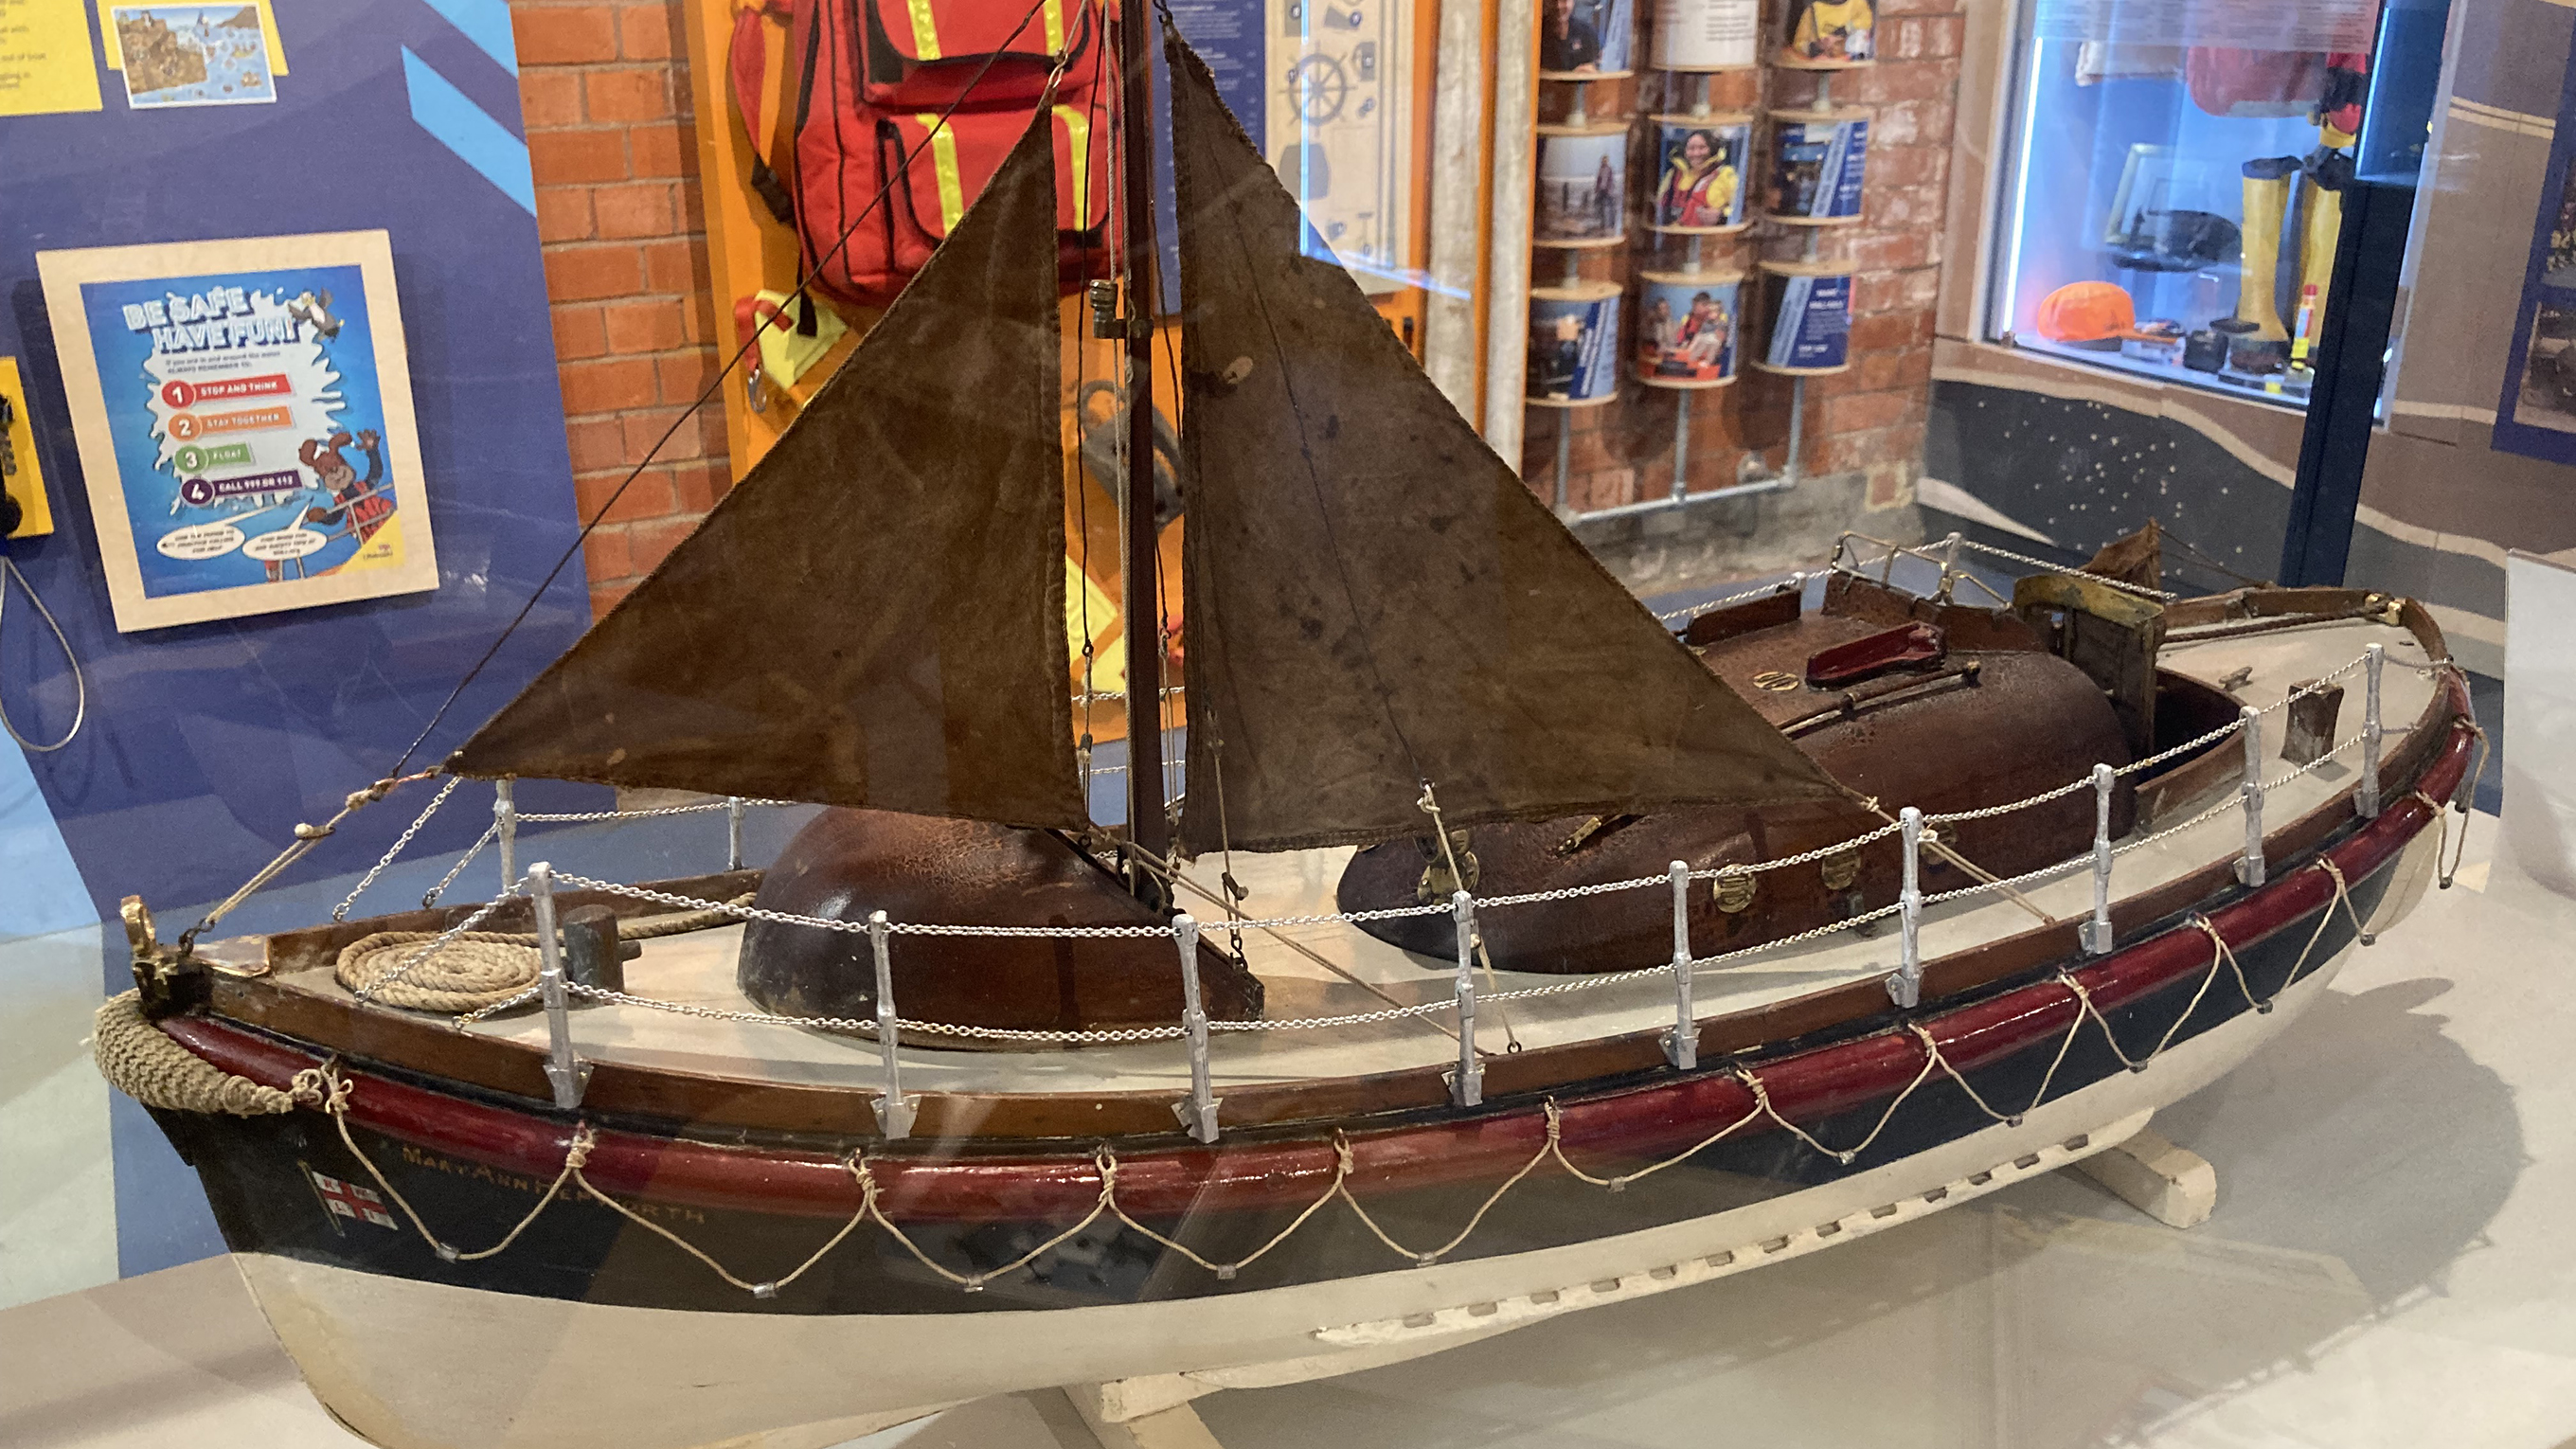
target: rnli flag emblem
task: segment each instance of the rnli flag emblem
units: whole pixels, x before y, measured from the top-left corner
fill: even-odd
[[[386,1210],[384,1200],[378,1192],[308,1168],[306,1172],[327,1211],[334,1219],[346,1218],[389,1229],[398,1229],[398,1222]]]

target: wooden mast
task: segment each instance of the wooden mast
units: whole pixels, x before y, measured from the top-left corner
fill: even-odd
[[[1138,851],[1157,859],[1168,858],[1171,839],[1164,798],[1160,700],[1164,646],[1160,624],[1154,474],[1153,318],[1156,312],[1151,219],[1153,168],[1151,75],[1142,4],[1128,0],[1118,22],[1123,91],[1120,141],[1125,288],[1127,394],[1126,565],[1122,572],[1127,664],[1128,834]],[[1131,858],[1128,879],[1139,894],[1158,899],[1162,893],[1153,876]]]

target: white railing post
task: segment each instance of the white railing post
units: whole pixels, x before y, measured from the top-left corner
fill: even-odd
[[[497,782],[493,811],[496,822],[496,840],[503,892],[507,892],[517,884],[516,851],[517,818],[514,802],[513,779],[505,777]]]
[[[555,1106],[566,1111],[580,1106],[591,1068],[575,1054],[570,1032],[568,1002],[549,863],[536,861],[528,869],[537,941],[540,956],[539,987],[547,1020],[549,1049],[544,1071],[552,1087]]]
[[[1451,1080],[1453,1103],[1464,1108],[1481,1104],[1481,1081],[1482,1073],[1476,1045],[1475,949],[1475,928],[1472,897],[1463,888],[1453,894],[1457,962],[1455,988],[1458,1016],[1459,1059]]]
[[[726,806],[728,833],[728,871],[738,871],[744,868],[743,829],[745,801],[741,796],[728,797]]]
[[[890,1139],[908,1138],[916,1116],[917,1101],[903,1092],[899,1054],[899,1016],[894,996],[890,959],[890,928],[887,914],[881,910],[870,913],[867,923],[875,980],[875,1013],[885,1091],[871,1103],[881,1134]]]
[[[1963,541],[1963,534],[1955,531],[1948,534],[1942,545],[1941,571],[1936,598],[1947,603],[1953,598],[1958,572],[1958,560]]]
[[[2087,954],[2098,955],[2109,954],[2113,948],[2113,932],[2109,909],[2113,860],[2111,822],[2115,772],[2106,764],[2096,764],[2092,777],[2096,798],[2097,825],[2093,850],[2093,909],[2091,919],[2079,925],[2080,946]]]
[[[1183,1020],[1187,1043],[1191,1086],[1188,1103],[1174,1103],[1174,1109],[1192,1138],[1203,1143],[1213,1143],[1219,1135],[1217,1119],[1218,1103],[1212,1093],[1208,1019],[1203,1006],[1197,956],[1199,925],[1188,913],[1181,913],[1172,918],[1181,962],[1184,1005]]]
[[[1664,1043],[1666,1059],[1679,1070],[1693,1070],[1696,1066],[1697,1025],[1695,1019],[1693,969],[1688,914],[1689,869],[1685,861],[1674,860],[1669,867],[1673,915],[1675,1022]]]
[[[2356,793],[2356,811],[2365,819],[2374,819],[2381,813],[2380,770],[2383,736],[2382,713],[2382,674],[2385,656],[2385,646],[2375,643],[2367,646],[2365,657],[2366,688],[2362,746],[2361,774]]]
[[[2236,877],[2248,888],[2260,888],[2266,881],[2262,812],[2262,734],[2260,712],[2251,706],[2242,709],[2240,716],[2244,757],[2244,781],[2241,787],[2245,829],[2245,848],[2236,866]]]
[[[1918,808],[1909,806],[1900,810],[1900,828],[1903,850],[1903,874],[1899,904],[1900,926],[1900,960],[1898,972],[1886,982],[1890,996],[1898,1007],[1909,1009],[1917,1005],[1920,998],[1921,966],[1919,935],[1922,895],[1919,884],[1922,817]]]

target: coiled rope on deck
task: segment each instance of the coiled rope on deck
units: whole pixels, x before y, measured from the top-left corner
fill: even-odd
[[[537,982],[541,958],[535,933],[465,932],[441,943],[444,932],[377,932],[342,947],[333,971],[342,987],[377,1002],[401,1008],[445,1014],[473,1011],[511,1001]],[[731,924],[740,919],[728,908],[746,905],[755,897],[747,892],[719,907],[618,922],[620,940],[645,940]]]

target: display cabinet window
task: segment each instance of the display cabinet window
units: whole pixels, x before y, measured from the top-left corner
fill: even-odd
[[[2343,189],[2351,180],[2377,6],[2372,0],[2324,0],[2296,7],[2255,7],[2200,0],[2037,0],[2024,7],[2011,78],[2010,157],[2001,190],[1987,328],[1988,339],[2132,373],[2303,407],[2330,295]]]

